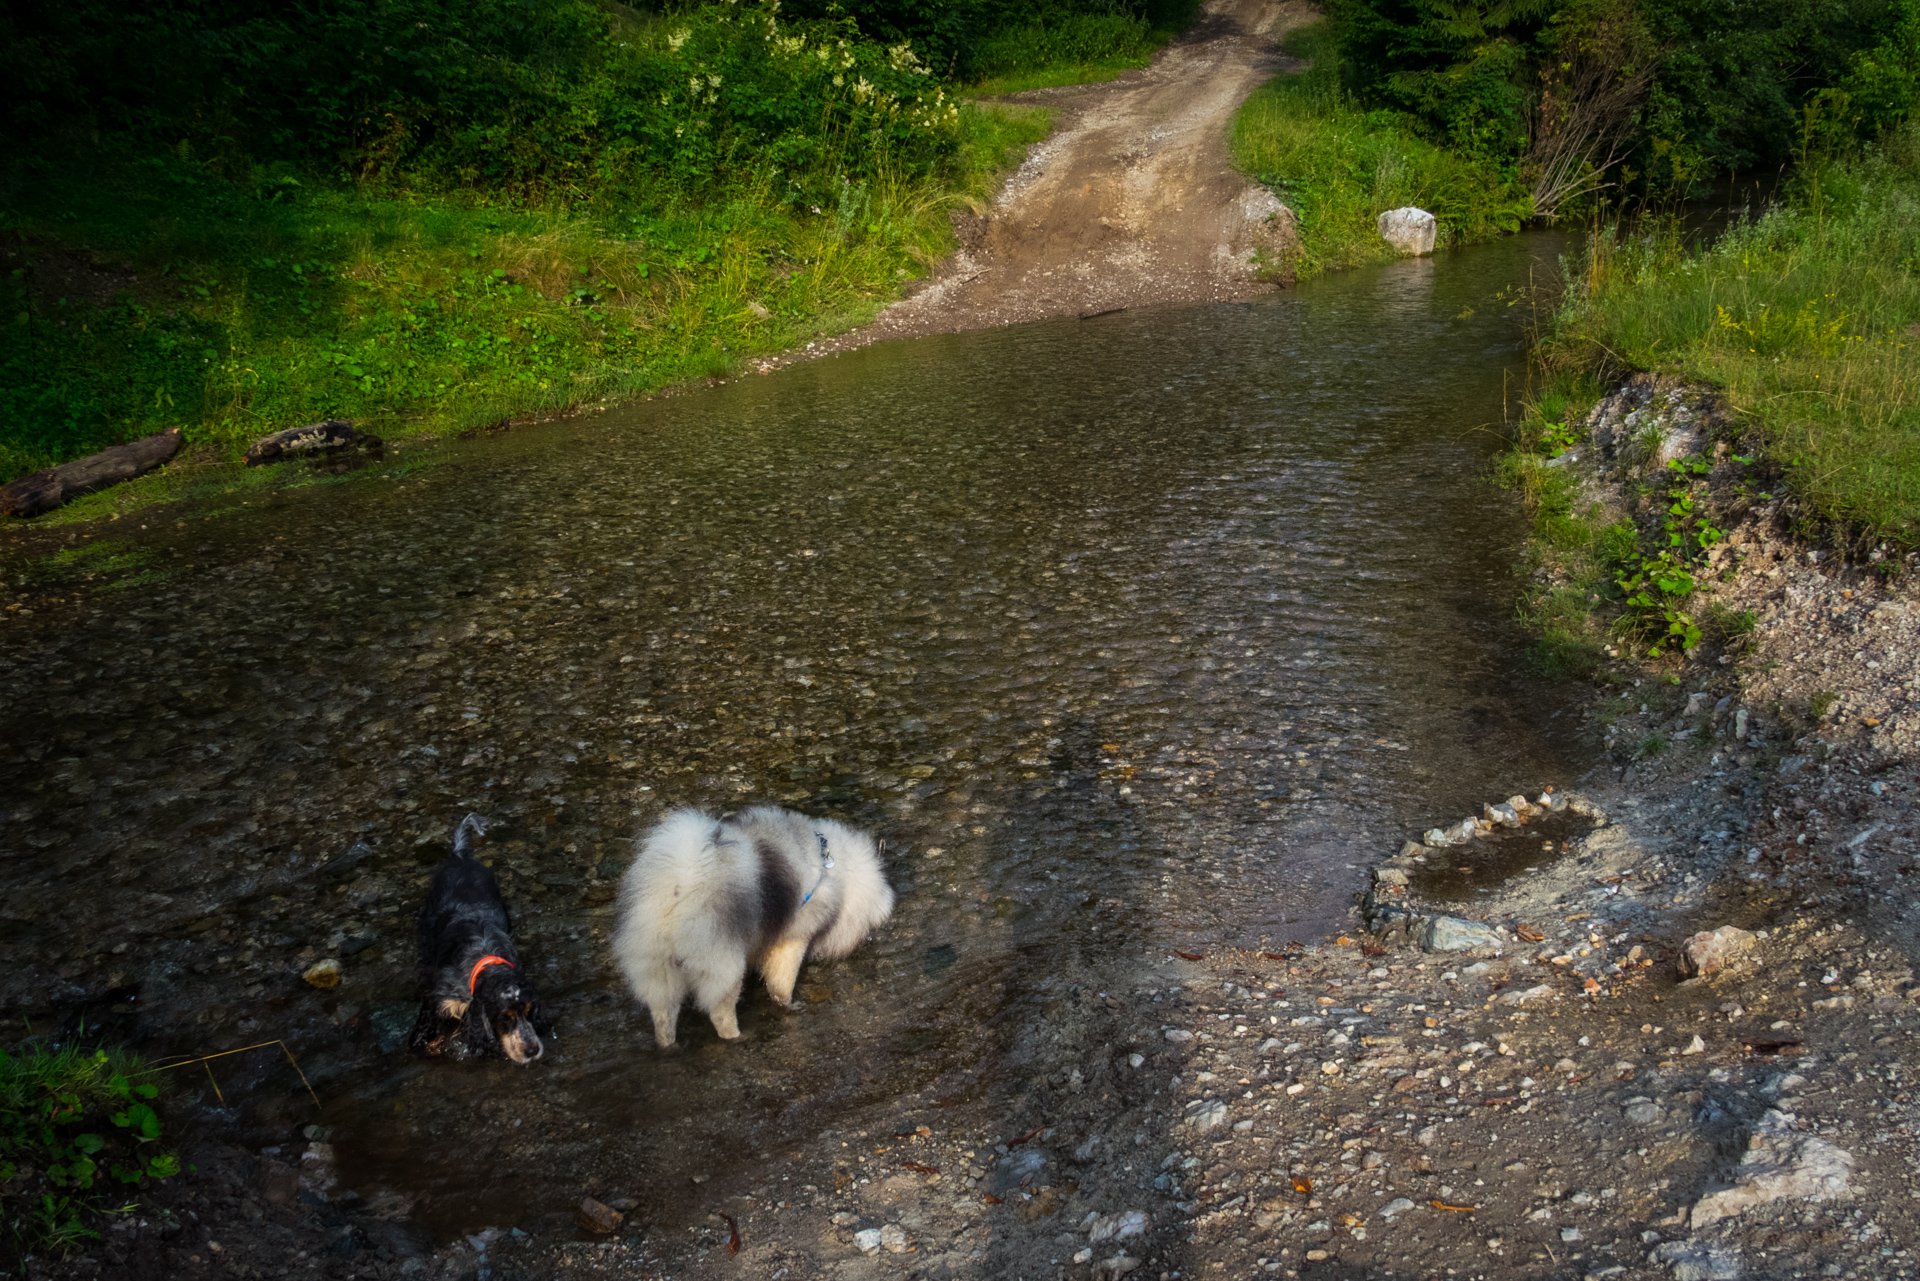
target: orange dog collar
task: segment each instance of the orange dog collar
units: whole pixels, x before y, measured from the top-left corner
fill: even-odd
[[[474,993],[479,975],[484,968],[494,964],[505,965],[509,968],[514,968],[513,964],[505,958],[497,955],[489,955],[482,958],[474,965],[469,978],[469,992],[471,997]]]

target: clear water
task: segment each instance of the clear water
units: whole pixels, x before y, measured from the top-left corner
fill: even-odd
[[[325,1099],[344,1186],[402,1207],[440,1233],[564,1215],[585,1187],[624,1189],[665,1219],[691,1203],[689,1175],[722,1173],[907,1098],[964,1106],[992,1095],[1019,1027],[1076,975],[1119,974],[1161,949],[1307,940],[1339,927],[1363,867],[1419,826],[1578,770],[1555,690],[1526,675],[1510,570],[1524,526],[1514,501],[1481,481],[1519,351],[1518,312],[1496,294],[1549,274],[1557,240],[1533,237],[1323,281],[1257,304],[1132,313],[899,343],[472,445],[403,480],[317,487],[141,536],[172,572],[164,581],[5,625],[0,999],[15,1018],[136,1038],[150,1052],[204,1053],[284,1037]],[[747,1001],[744,1043],[723,1046],[688,1014],[681,1053],[661,1058],[602,956],[612,891],[636,831],[671,805],[724,808],[768,798],[879,830],[901,900],[895,922],[850,962],[808,971],[798,1015]],[[414,1062],[387,1047],[412,1018],[412,920],[432,864],[468,808],[497,820],[486,846],[520,918],[522,949],[556,1016],[562,1040],[535,1068]],[[268,1143],[314,1118],[285,1063],[270,1050],[219,1064],[228,1107],[205,1091],[206,1123]],[[324,955],[341,957],[346,981],[322,992],[298,975]]]

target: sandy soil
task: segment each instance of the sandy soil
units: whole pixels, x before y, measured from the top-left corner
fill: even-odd
[[[1279,261],[1292,234],[1291,215],[1262,187],[1249,182],[1231,163],[1227,133],[1234,111],[1257,86],[1293,64],[1275,49],[1281,35],[1316,16],[1304,0],[1210,0],[1200,22],[1145,69],[1102,84],[1049,89],[1009,96],[1001,101],[1050,107],[1056,114],[1056,130],[1036,146],[983,216],[955,215],[962,248],[907,298],[883,311],[871,325],[762,362],[763,369],[885,340],[1151,305],[1233,300],[1270,292],[1276,284],[1252,259]]]

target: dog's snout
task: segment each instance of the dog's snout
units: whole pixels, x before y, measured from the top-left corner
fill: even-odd
[[[519,1065],[526,1065],[542,1057],[544,1050],[543,1042],[528,1022],[517,1018],[515,1026],[500,1037],[502,1049],[507,1058]]]

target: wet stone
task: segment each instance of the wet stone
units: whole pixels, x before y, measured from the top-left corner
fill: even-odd
[[[1504,941],[1494,928],[1483,923],[1459,917],[1442,915],[1430,918],[1419,930],[1420,945],[1429,952],[1498,951],[1504,946]]]
[[[618,1230],[625,1216],[594,1198],[583,1198],[576,1210],[575,1219],[584,1230],[598,1234],[609,1234]]]

